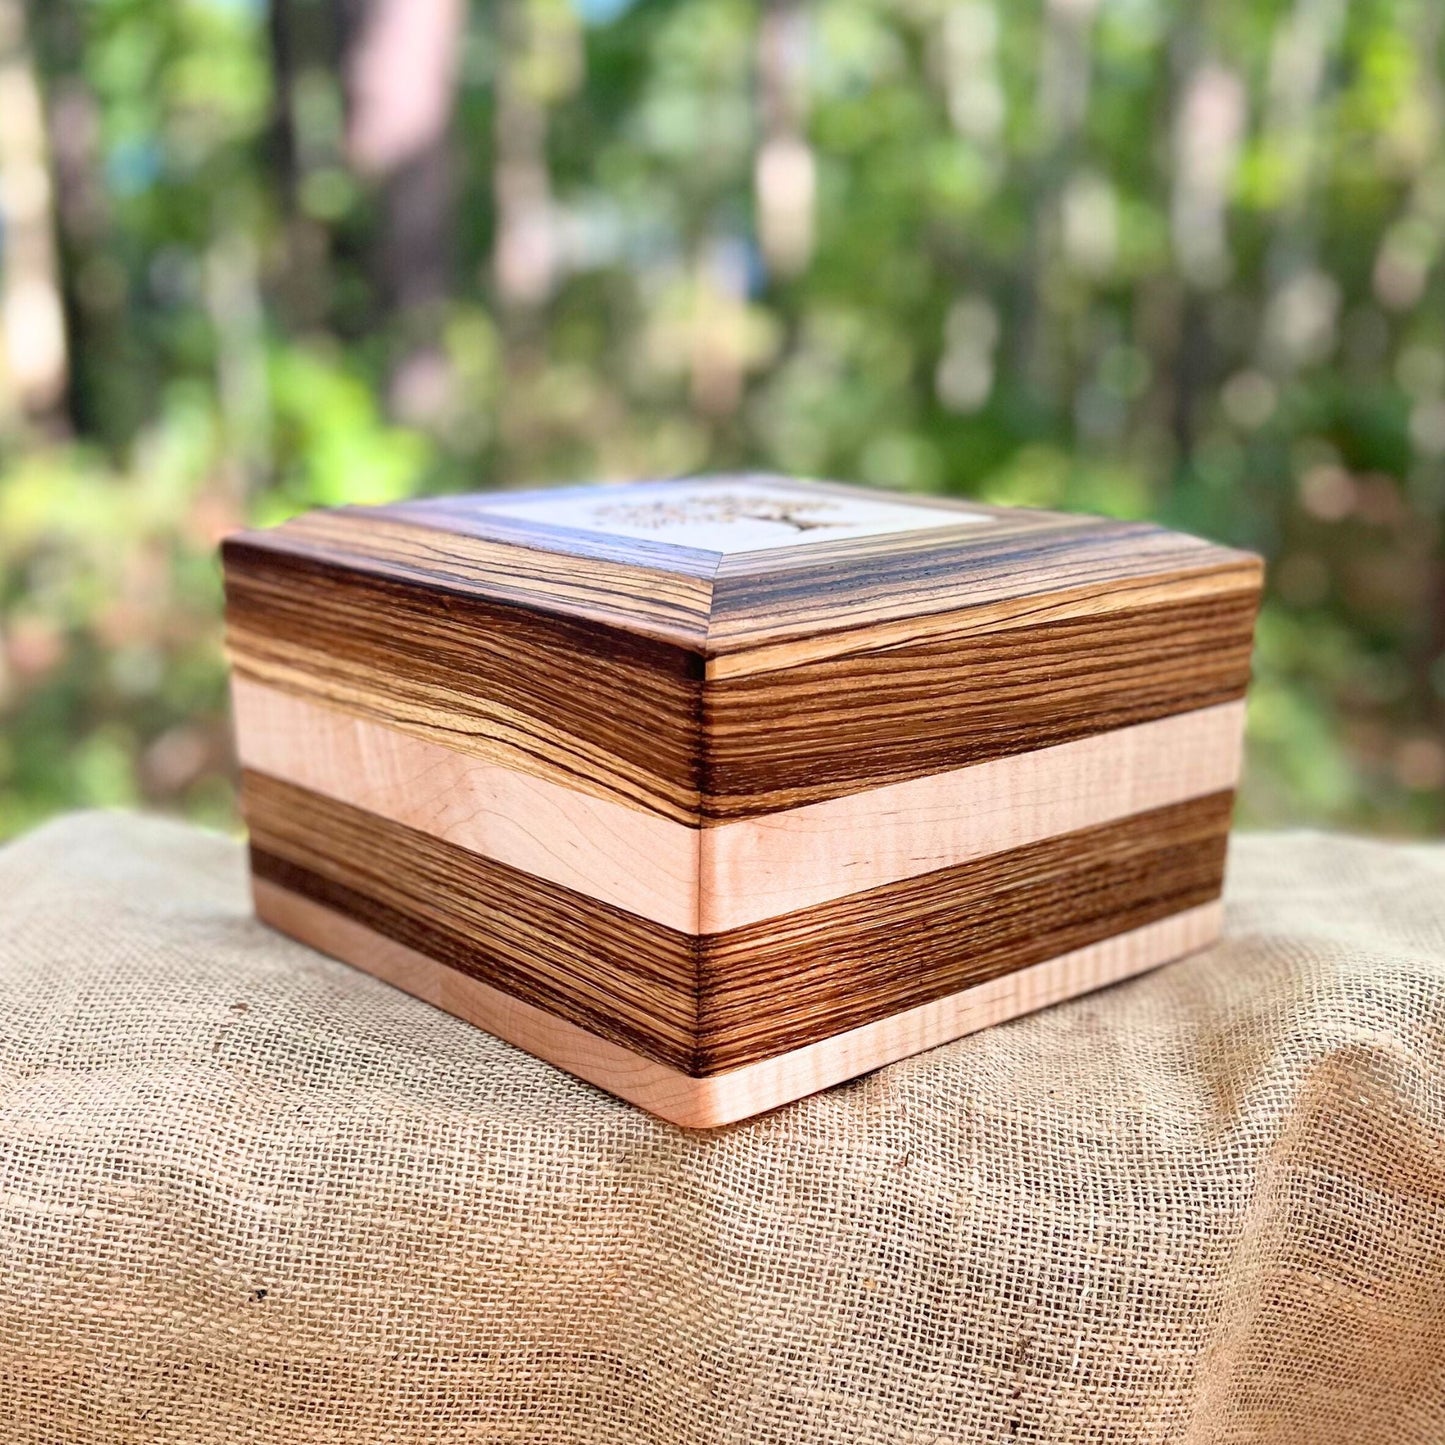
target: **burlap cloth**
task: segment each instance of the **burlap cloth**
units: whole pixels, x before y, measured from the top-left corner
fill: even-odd
[[[1392,1445],[1445,1439],[1445,851],[1315,837],[1243,838],[1234,846],[1228,943],[1140,980],[957,1043],[714,1137],[666,1126],[249,920],[238,844],[162,821],[91,815],[61,821],[0,852],[0,1438],[7,1442],[254,1441],[639,1442],[1286,1441]]]

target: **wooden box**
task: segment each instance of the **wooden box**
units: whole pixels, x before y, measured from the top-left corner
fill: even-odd
[[[264,920],[665,1118],[701,1128],[743,1118],[982,1027],[1111,982],[1196,949],[1214,939],[1261,571],[1257,558],[1153,526],[894,495],[761,475],[466,497],[320,512],[224,543],[229,648],[257,911]]]

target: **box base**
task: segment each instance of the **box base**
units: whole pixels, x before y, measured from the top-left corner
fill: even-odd
[[[1218,900],[790,1052],[712,1076],[695,1077],[601,1038],[576,1025],[489,986],[326,907],[260,878],[252,884],[259,919],[323,953],[348,963],[642,1109],[685,1128],[711,1129],[751,1117],[981,1029],[1117,982],[1208,945],[1220,935],[1223,905]]]

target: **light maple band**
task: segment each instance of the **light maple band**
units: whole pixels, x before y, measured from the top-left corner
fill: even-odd
[[[694,932],[699,914],[699,833],[656,812],[633,808],[334,709],[236,675],[231,683],[241,765],[417,830],[682,932]]]
[[[699,829],[474,756],[239,676],[232,683],[243,766],[422,832],[682,933],[721,933],[895,882],[1235,787],[1240,767],[1243,702],[1227,703],[742,821]]]
[[[684,1127],[712,1128],[749,1117],[975,1031],[1132,976],[1208,945],[1218,937],[1223,910],[1217,900],[797,1049],[718,1074],[698,1078],[623,1047],[433,959],[312,900],[258,878],[254,884],[257,916],[300,941],[365,971],[623,1099]]]

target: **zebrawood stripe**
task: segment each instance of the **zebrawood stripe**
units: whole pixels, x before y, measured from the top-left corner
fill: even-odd
[[[242,777],[242,804],[251,835],[252,871],[259,877],[357,919],[368,927],[599,1035],[685,1069],[694,1059],[697,1009],[695,939],[412,830],[249,770]]]
[[[701,657],[684,648],[438,587],[424,590],[310,557],[295,556],[234,541],[227,544],[227,643],[236,673],[371,718],[443,745],[689,823],[697,819],[701,768]]]
[[[1234,572],[1236,586],[1259,585],[1261,563],[1249,554],[1219,547],[1148,523],[1112,523],[1040,513],[1020,513],[1016,524],[952,535],[903,534],[875,539],[865,554],[827,556],[823,544],[766,554],[740,554],[722,559],[715,576],[708,641],[710,655],[760,647],[782,640],[989,605],[1006,598],[1024,601],[1094,586],[1118,587],[1138,578],[1183,578],[1202,572]]]
[[[1019,753],[1239,699],[1247,686],[1257,594],[1252,590],[1130,612],[1057,620],[1003,632],[927,641],[760,674],[709,681],[704,693],[705,765],[702,811],[709,820],[748,818]]]
[[[1225,792],[996,855],[710,937],[683,935],[420,833],[262,775],[246,773],[242,785],[257,877],[360,920],[365,926],[614,1042],[696,1075],[712,1074],[797,1048],[1207,902],[1219,894],[1232,793]]]
[[[347,508],[306,514],[264,538],[264,545],[344,565],[358,565],[392,579],[425,588],[438,585],[470,595],[551,611],[583,622],[597,623],[676,645],[697,647],[706,639],[717,556],[675,548],[619,546],[617,539],[593,537],[579,556],[586,533],[500,524],[480,530],[456,526],[439,501],[382,508]],[[536,534],[556,531],[567,544],[547,550]],[[666,554],[666,567],[655,554]]]
[[[783,642],[751,646],[744,650],[714,651],[707,658],[705,674],[708,681],[771,672],[828,659],[877,653],[921,642],[951,642],[978,635],[1030,628],[1064,619],[1085,620],[1157,606],[1175,605],[1198,599],[1258,592],[1258,569],[1252,566],[1228,566],[1164,578],[1149,576],[1112,583],[1094,582],[1040,596],[1008,597],[955,610],[879,620],[861,626],[825,630]]]
[[[1223,792],[1095,828],[1087,829],[714,936],[701,951],[699,1050],[694,1072],[708,1075],[791,1050],[1210,901],[1221,891],[1233,793]]]

